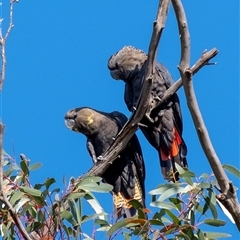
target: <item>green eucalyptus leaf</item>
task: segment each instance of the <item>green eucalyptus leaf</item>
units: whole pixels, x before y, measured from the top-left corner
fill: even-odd
[[[62,211],[60,214],[61,218],[65,219],[74,226],[78,225],[77,224],[75,220],[74,221],[73,216],[71,212],[67,211]]]
[[[23,207],[22,206],[26,203],[30,201],[29,200],[28,198],[21,198],[18,202],[14,207],[15,210],[18,214],[19,209]]]
[[[48,190],[49,188],[52,184],[56,182],[57,181],[53,178],[49,178],[45,181],[46,187]]]
[[[166,212],[173,221],[173,222],[179,226],[181,225],[181,223],[180,219],[176,216],[170,211],[168,210],[166,210]]]
[[[124,240],[130,240],[131,238],[130,239],[130,234],[125,232],[123,232]]]
[[[204,232],[205,236],[209,239],[210,238],[228,238],[232,237],[230,234],[217,232]]]
[[[184,202],[178,198],[169,198],[169,201],[173,203],[177,208],[180,212],[182,208],[181,204]]]
[[[91,183],[80,184],[79,187],[80,188],[88,192],[102,192],[102,193],[106,192],[110,192],[113,188],[114,187],[109,184],[104,183],[100,182],[101,183],[89,182]]]
[[[36,170],[40,168],[41,166],[42,168],[42,163],[35,163],[27,168],[30,170]]]
[[[169,202],[159,201],[154,201],[156,202],[152,202],[151,201],[150,206],[157,207],[164,209],[170,209],[168,210],[174,209],[178,210],[178,209],[173,203]]]
[[[42,192],[36,189],[35,189],[28,187],[20,187],[19,189],[23,192],[24,192],[31,195],[32,196],[40,197],[42,194]]]
[[[224,226],[226,223],[227,222],[222,220],[216,219],[212,219],[208,218],[210,219],[205,219],[204,222],[205,224],[217,227]]]
[[[101,182],[102,178],[97,176],[85,176],[87,177],[83,177],[79,183],[78,186],[80,186],[90,183],[94,183]]]
[[[103,226],[110,226],[108,222],[104,220],[100,219],[95,219],[94,224],[98,224],[102,227]]]
[[[240,170],[233,166],[228,164],[224,164],[223,167],[225,169],[232,174],[238,178],[240,178]]]
[[[205,240],[205,237],[203,232],[199,229],[197,231],[197,235],[199,240]]]
[[[27,161],[21,161],[20,164],[21,169],[25,175],[28,175],[29,174],[29,170],[28,166]]]
[[[159,220],[155,219],[152,219],[148,221],[151,223],[149,224],[159,226],[164,226],[163,222]]]
[[[155,195],[162,194],[168,190],[173,188],[177,189],[175,188],[178,188],[182,186],[182,183],[169,183],[160,185],[155,189],[150,191],[149,194],[151,195]]]
[[[167,190],[163,193],[161,195],[157,201],[163,201],[171,196],[175,195],[184,191],[185,188],[183,187],[177,186],[175,186]]]
[[[70,193],[67,197],[68,200],[77,199],[81,198],[82,197],[88,193],[82,192],[78,193]]]
[[[207,189],[211,188],[212,185],[209,183],[201,183],[197,185],[198,188]]]
[[[107,237],[110,237],[113,233],[129,224],[132,220],[132,218],[125,218],[115,223],[109,230],[107,234]]]
[[[20,198],[24,195],[26,195],[24,193],[20,191],[15,191],[17,192],[14,192],[10,200],[10,203],[13,205],[15,205],[16,202],[19,201]]]
[[[89,193],[84,196],[85,199],[95,211],[98,214],[102,214],[99,218],[103,220],[107,220],[105,214],[106,216],[106,214],[98,201],[94,196],[92,193]]]
[[[199,177],[201,178],[208,179],[209,177],[209,175],[205,173],[204,173]]]

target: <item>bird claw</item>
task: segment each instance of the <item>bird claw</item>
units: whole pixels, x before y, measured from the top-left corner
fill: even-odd
[[[161,102],[161,98],[157,97],[159,96],[154,96],[153,99],[159,102]]]
[[[148,128],[148,126],[144,124],[140,123],[138,123],[138,126]]]
[[[105,159],[104,160],[103,156],[99,155],[101,156],[97,157],[97,160],[100,161],[104,161]]]
[[[146,113],[145,116],[151,123],[154,123],[154,120],[150,117],[149,113]]]

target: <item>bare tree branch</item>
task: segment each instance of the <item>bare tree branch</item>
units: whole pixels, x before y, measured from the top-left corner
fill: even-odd
[[[6,206],[6,207],[10,214],[13,220],[23,237],[27,240],[31,240],[31,239],[21,222],[18,216],[8,199],[5,193],[4,194],[3,183],[3,149],[2,144],[4,128],[4,126],[1,121],[0,124],[0,199]],[[13,26],[13,17],[12,19],[13,13],[13,4],[18,1],[14,0],[10,0],[10,19],[9,26],[6,33],[4,37],[2,35],[2,29],[0,29],[0,42],[1,50],[2,66],[0,74],[0,91],[2,91],[2,88],[5,77],[6,67],[6,62],[5,47],[6,41]]]
[[[1,52],[2,66],[0,74],[0,92],[2,89],[5,78],[6,66],[6,58],[5,49],[6,41],[10,33],[10,32],[14,25],[13,24],[13,6],[16,1],[17,3],[17,0],[10,0],[10,8],[9,25],[7,31],[4,37],[3,37],[2,33],[2,29],[0,29],[0,40]]]
[[[167,15],[170,3],[170,0],[162,0],[159,4],[157,14],[157,18],[153,25],[153,31],[151,39],[149,46],[147,63],[146,71],[144,77],[144,82],[141,93],[138,100],[137,109],[132,115],[129,120],[122,129],[117,136],[114,142],[106,151],[100,158],[104,160],[95,165],[90,169],[86,175],[97,175],[99,176],[103,174],[109,166],[117,157],[121,151],[125,148],[127,144],[138,128],[139,123],[147,111],[148,109],[149,102],[148,100],[150,97],[152,82],[154,67],[154,63],[156,56],[157,47],[163,30],[165,25]]]
[[[193,75],[197,73],[201,68],[207,65],[212,65],[216,63],[210,64],[209,61],[218,54],[218,50],[215,48],[214,48],[207,52],[203,52],[203,53],[199,60],[192,66],[191,71]],[[156,106],[157,107],[159,106],[176,92],[183,84],[182,78],[181,78],[177,81],[168,89],[167,90],[164,95],[160,100]]]
[[[221,202],[228,210],[231,214],[240,232],[240,209],[237,197],[234,189],[231,183],[223,169],[220,161],[214,149],[209,136],[200,111],[198,105],[195,94],[192,81],[192,72],[189,68],[190,46],[189,34],[184,9],[180,0],[172,0],[173,5],[177,20],[179,29],[181,44],[181,58],[180,62],[179,67],[180,74],[183,81],[183,85],[187,101],[188,106],[193,119],[196,130],[202,147],[208,160],[215,175],[224,197]]]
[[[28,240],[32,240],[31,239],[25,229],[17,215],[17,214],[8,200],[3,188],[3,159],[2,142],[4,129],[4,125],[0,122],[0,160],[1,163],[0,168],[0,199],[5,205],[16,225],[24,238]]]

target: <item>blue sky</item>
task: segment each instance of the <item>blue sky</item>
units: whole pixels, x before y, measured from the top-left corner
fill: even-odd
[[[123,100],[124,83],[112,80],[107,67],[107,62],[110,56],[125,45],[132,45],[147,52],[152,30],[152,23],[155,19],[158,1],[154,0],[150,1],[60,1],[52,0],[51,3],[44,1],[20,1],[14,7],[14,26],[6,45],[7,65],[6,78],[1,96],[1,119],[5,125],[4,142],[4,149],[19,162],[19,154],[23,153],[31,159],[31,163],[42,162],[43,167],[32,175],[32,182],[42,182],[48,177],[53,177],[58,181],[57,185],[61,187],[63,175],[68,179],[72,176],[76,177],[86,172],[91,167],[92,163],[85,146],[85,136],[69,131],[64,124],[64,115],[71,108],[85,106],[108,112],[118,110],[130,116]],[[218,62],[216,66],[205,66],[194,78],[194,86],[200,108],[211,139],[217,153],[222,163],[227,163],[239,167],[239,1],[211,1],[203,0],[183,1],[187,17],[191,39],[191,66],[197,61],[205,49],[217,48],[221,52],[211,61]],[[203,173],[211,173],[211,169],[199,143],[182,89],[179,92],[184,122],[184,137],[188,147],[188,160],[190,169],[199,176]],[[171,7],[160,44],[157,59],[166,65],[175,80],[179,78],[178,66],[180,55],[178,32],[174,13]],[[147,172],[146,185],[147,192],[153,189],[163,181],[160,171],[157,152],[150,146],[139,130],[138,135],[143,149]],[[234,240],[239,234],[234,226],[229,221],[225,228],[213,230],[231,233]],[[5,0],[2,7],[3,27],[4,33],[8,25],[8,4]],[[111,196],[106,194],[99,196],[105,210],[111,212]],[[230,176],[235,185],[239,185],[238,179]],[[151,198],[149,194],[146,201],[149,205]],[[221,219],[227,220],[226,216],[220,215]]]

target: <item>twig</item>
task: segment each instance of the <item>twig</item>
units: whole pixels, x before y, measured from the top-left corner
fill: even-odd
[[[198,61],[192,66],[191,71],[194,76],[202,67],[203,67],[207,65],[213,65],[209,63],[210,60],[218,54],[218,50],[215,48],[214,48],[207,52],[204,52]],[[183,86],[183,82],[181,77],[178,81],[177,81],[168,89],[167,90],[156,106],[157,107],[159,106],[176,92],[179,88]]]
[[[196,130],[202,147],[209,162],[217,180],[222,192],[225,196],[225,201],[222,202],[224,206],[228,209],[234,219],[239,231],[240,231],[240,209],[238,201],[236,194],[234,190],[231,186],[231,183],[228,178],[222,167],[221,163],[214,149],[209,136],[200,111],[198,105],[195,94],[192,81],[192,73],[189,67],[190,45],[189,35],[186,18],[182,4],[180,0],[172,0],[173,5],[177,20],[179,29],[181,44],[181,58],[180,62],[179,67],[180,74],[183,81],[183,84],[188,106],[193,119]]]
[[[0,199],[5,205],[16,225],[24,238],[28,240],[32,240],[31,239],[26,231],[17,215],[17,214],[8,200],[5,193],[4,194],[3,183],[3,159],[2,142],[4,129],[4,125],[0,122],[0,163],[1,161],[0,168]]]
[[[3,84],[5,79],[6,65],[6,58],[5,49],[6,41],[10,33],[10,32],[14,25],[13,24],[13,6],[16,1],[17,3],[17,0],[10,0],[10,11],[9,22],[9,26],[6,33],[4,37],[2,37],[2,29],[0,29],[0,40],[1,52],[2,66],[0,74],[0,91],[2,91]]]

